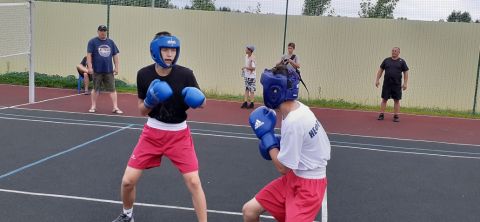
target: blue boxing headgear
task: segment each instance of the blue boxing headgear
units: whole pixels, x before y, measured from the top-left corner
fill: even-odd
[[[178,38],[174,36],[162,36],[157,38],[156,38],[151,42],[150,47],[150,51],[152,59],[159,65],[164,68],[169,68],[175,65],[179,57],[180,51],[180,42]],[[161,49],[164,48],[174,48],[178,51],[176,51],[176,55],[171,65],[166,64],[161,55]]]
[[[271,70],[265,69],[261,76],[261,80],[260,81],[263,86],[263,93],[264,103],[268,108],[275,109],[279,107],[281,103],[290,100],[295,100],[298,98],[300,77],[298,73],[294,70],[290,69],[281,70],[281,72],[276,72],[275,70]]]

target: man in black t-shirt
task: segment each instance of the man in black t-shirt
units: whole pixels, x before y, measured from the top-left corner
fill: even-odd
[[[399,118],[398,114],[400,109],[400,101],[402,98],[402,90],[406,90],[408,86],[408,73],[409,69],[406,63],[403,59],[399,57],[400,52],[400,48],[394,47],[392,50],[392,56],[388,58],[384,59],[377,73],[375,85],[377,89],[380,84],[379,80],[385,70],[385,73],[382,90],[382,98],[380,114],[378,120],[384,120],[384,114],[388,99],[392,98],[394,101],[394,122],[399,122]],[[402,72],[404,76],[404,80],[402,85]]]
[[[80,63],[76,66],[79,77],[80,79],[80,76],[83,77],[85,91],[84,92],[85,95],[89,95],[90,93],[88,87],[89,89],[89,82],[92,78],[92,75],[88,73],[87,61],[87,57],[85,56]]]
[[[190,130],[186,123],[187,115],[186,111],[190,108],[196,108],[205,106],[205,97],[200,90],[192,70],[176,64],[180,51],[180,43],[178,39],[167,32],[159,32],[150,45],[151,56],[155,63],[139,70],[137,74],[138,107],[142,115],[148,116],[148,120],[129,160],[122,179],[121,190],[123,205],[123,212],[113,222],[133,222],[133,207],[135,199],[135,187],[141,175],[144,170],[160,166],[162,156],[166,156],[182,174],[185,183],[192,196],[193,205],[199,222],[207,222],[207,211],[206,200],[198,172],[199,167]]]

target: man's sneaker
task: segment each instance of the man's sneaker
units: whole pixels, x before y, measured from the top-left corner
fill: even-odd
[[[384,120],[384,113],[381,113],[378,118],[377,120]]]
[[[393,120],[393,122],[400,122],[399,117],[398,115],[394,115]]]
[[[252,101],[248,107],[249,109],[253,109],[254,107],[254,103]]]
[[[242,108],[247,108],[248,104],[247,102],[244,102],[241,107]]]
[[[134,222],[133,215],[131,216],[133,217],[128,217],[126,214],[122,213],[113,221],[111,222]]]

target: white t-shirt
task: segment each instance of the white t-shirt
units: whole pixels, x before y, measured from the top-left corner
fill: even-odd
[[[256,68],[256,64],[255,57],[253,55],[249,57],[247,56],[249,55],[245,55],[245,67],[251,67]],[[244,69],[244,77],[249,78],[254,78],[256,77],[256,73],[255,71],[251,71],[247,69]]]
[[[303,178],[312,179],[320,179],[326,177],[326,170],[327,162],[330,158],[330,153],[331,149],[328,137],[324,129],[311,110],[303,104],[297,101],[299,107],[288,114],[282,122],[281,127],[281,138],[280,151],[278,156],[279,161],[285,166],[293,170],[296,175]]]

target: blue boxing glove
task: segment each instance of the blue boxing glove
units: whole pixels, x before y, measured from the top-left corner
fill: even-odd
[[[151,83],[147,91],[146,97],[144,100],[144,106],[149,109],[153,109],[155,106],[171,97],[173,94],[173,92],[170,86],[165,82],[158,79],[154,79]]]
[[[269,151],[274,148],[276,148],[280,149],[280,147],[281,135],[275,134],[276,141],[278,145],[279,146],[273,146],[269,148],[265,147],[265,146],[261,141],[259,144],[259,149],[260,153],[264,159],[269,160],[271,160],[271,155],[270,157]]]
[[[257,137],[261,140],[261,145],[264,147],[262,152],[262,156],[267,160],[271,160],[270,156],[267,152],[271,149],[279,146],[279,142],[274,134],[274,128],[276,124],[276,115],[275,111],[264,106],[261,106],[256,109],[250,114],[249,121],[251,127],[255,133]]]
[[[205,100],[205,96],[204,95],[198,88],[194,87],[185,87],[182,91],[182,96],[184,97],[184,101],[189,107],[194,108],[194,109],[199,107],[203,104]]]

